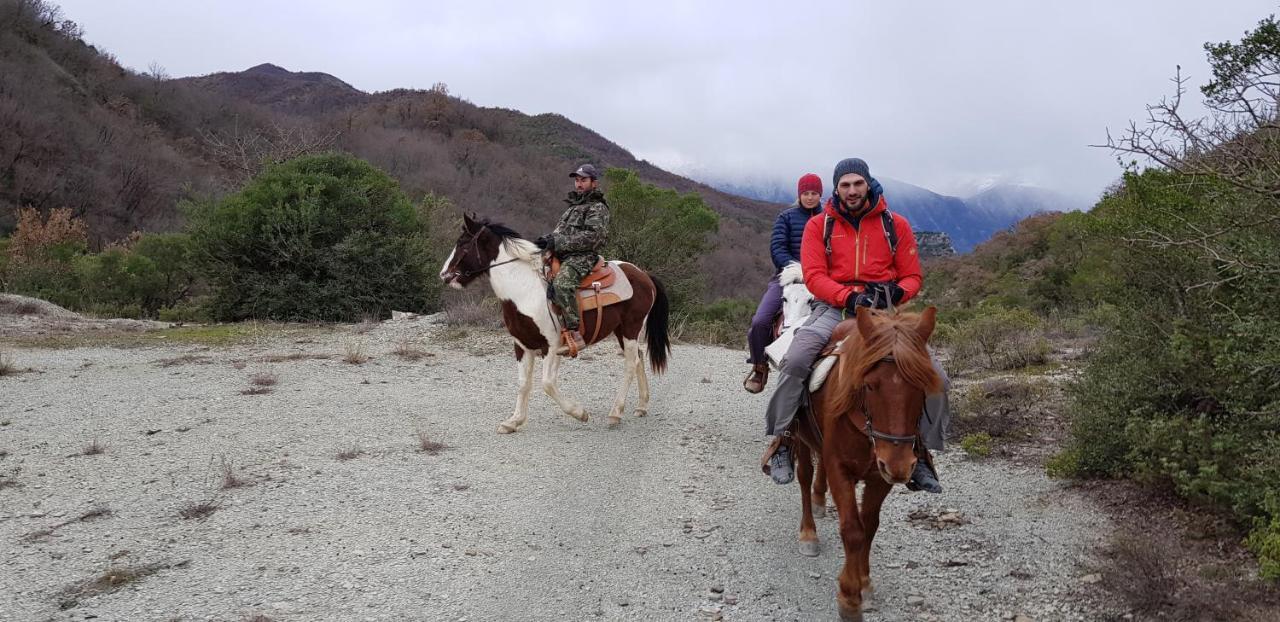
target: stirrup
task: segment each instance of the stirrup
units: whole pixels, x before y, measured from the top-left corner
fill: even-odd
[[[576,331],[566,330],[561,330],[561,340],[562,344],[558,353],[575,359],[579,352],[576,341],[574,337]]]

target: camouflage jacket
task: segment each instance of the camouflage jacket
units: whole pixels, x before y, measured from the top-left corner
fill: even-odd
[[[554,249],[557,256],[581,253],[599,253],[605,244],[609,225],[610,213],[603,194],[598,189],[585,195],[572,191],[566,201],[569,205],[552,234],[554,241]]]

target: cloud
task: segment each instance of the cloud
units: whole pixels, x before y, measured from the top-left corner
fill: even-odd
[[[366,91],[447,83],[453,93],[478,104],[565,115],[663,167],[725,179],[794,178],[803,171],[825,171],[842,156],[864,156],[880,174],[951,193],[991,178],[1033,183],[1076,195],[1095,196],[1121,173],[1112,153],[1088,146],[1144,114],[1144,106],[1167,94],[1176,64],[1198,84],[1208,79],[1202,43],[1237,39],[1275,9],[1269,2],[1105,1],[1058,3],[993,0],[979,3],[838,1],[799,3],[762,2],[534,3],[501,2],[421,3],[404,0],[293,3],[238,0],[199,4],[134,0],[63,0],[64,13],[84,26],[87,39],[113,53],[126,65],[142,68],[156,60],[176,76],[242,69],[267,61],[295,70],[326,71]]]

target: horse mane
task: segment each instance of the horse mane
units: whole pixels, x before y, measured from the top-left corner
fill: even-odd
[[[790,262],[781,270],[777,277],[778,283],[784,287],[791,284],[803,284],[803,271],[801,265],[796,262]]]
[[[509,253],[522,260],[531,261],[538,255],[539,251],[533,243],[523,238],[519,232],[500,222],[485,220],[478,222],[499,238]]]
[[[860,401],[866,373],[886,357],[892,357],[901,375],[912,386],[931,394],[941,391],[941,379],[932,364],[924,342],[917,329],[920,318],[918,313],[895,313],[870,310],[874,333],[865,339],[855,327],[846,342],[853,345],[839,356],[839,374],[833,374],[833,406],[836,412],[842,413],[852,411]]]

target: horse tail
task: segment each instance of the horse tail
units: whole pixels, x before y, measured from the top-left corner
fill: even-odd
[[[668,333],[669,327],[669,302],[663,285],[657,278],[650,275],[655,288],[655,298],[646,320],[646,330],[650,367],[654,374],[661,374],[666,370],[668,357],[671,347]]]

